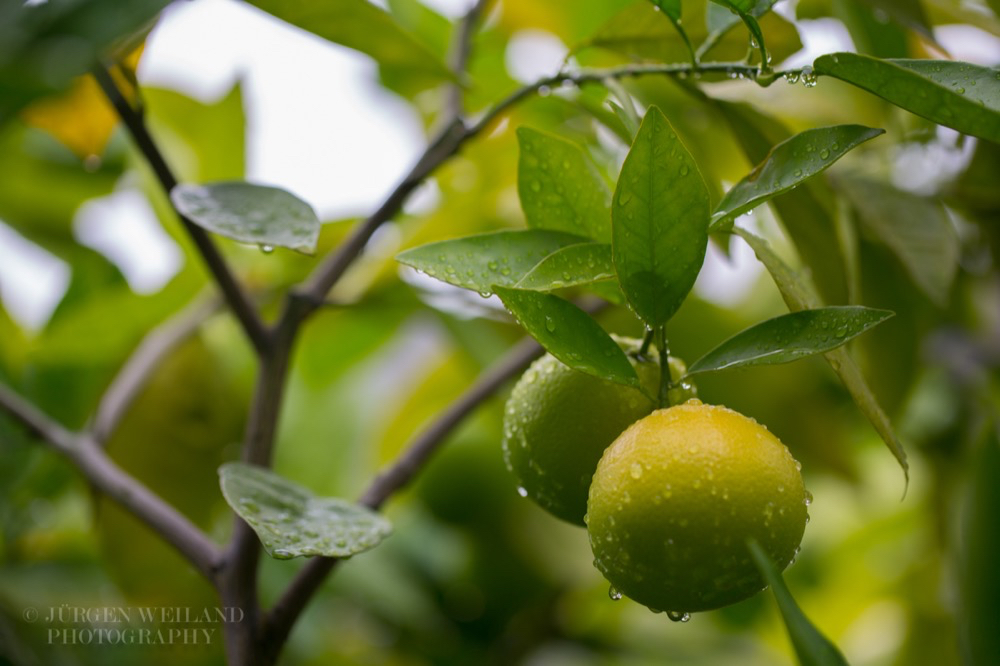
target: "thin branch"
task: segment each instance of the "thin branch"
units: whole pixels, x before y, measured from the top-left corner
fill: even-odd
[[[410,482],[426,462],[438,449],[454,429],[483,402],[493,395],[502,385],[522,372],[532,360],[540,356],[543,350],[533,339],[526,338],[514,347],[490,369],[481,376],[425,430],[412,441],[394,463],[375,478],[360,498],[359,503],[377,510],[393,494]],[[299,616],[327,576],[337,564],[338,559],[317,557],[307,562],[266,617],[264,627],[264,646],[276,656]]]
[[[472,38],[480,19],[490,0],[477,0],[461,20],[458,26],[451,66],[457,81],[447,89],[447,115],[452,118],[461,118],[464,114],[463,98],[464,92],[462,80],[465,76],[468,60],[471,53]]]
[[[150,332],[142,341],[119,371],[102,397],[96,412],[91,429],[92,435],[98,443],[103,444],[111,436],[132,403],[147,383],[150,376],[172,350],[194,333],[201,324],[219,309],[220,301],[215,295],[197,299],[174,316]]]
[[[203,532],[183,515],[114,463],[92,438],[69,431],[4,386],[0,385],[0,407],[69,460],[94,487],[137,517],[177,550],[206,578],[214,582],[222,561],[220,550]]]
[[[232,273],[212,239],[205,231],[179,212],[175,210],[182,223],[204,260],[234,314],[240,322],[249,339],[260,355],[270,347],[270,333]],[[109,70],[99,65],[92,73],[130,133],[133,139],[151,167],[165,193],[169,196],[177,181],[146,127],[141,114],[126,100]]]

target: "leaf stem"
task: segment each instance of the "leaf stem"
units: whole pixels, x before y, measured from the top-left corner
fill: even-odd
[[[670,407],[669,392],[673,387],[673,383],[670,372],[669,361],[669,344],[666,335],[666,328],[664,324],[655,328],[660,365],[660,377],[658,397],[658,405],[660,409]]]

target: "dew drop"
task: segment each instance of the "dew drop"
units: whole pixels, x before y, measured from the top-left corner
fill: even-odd
[[[676,611],[667,611],[667,616],[671,621],[676,622],[688,622],[690,619],[690,614],[686,612]]]
[[[554,320],[550,317],[546,316],[545,322],[546,330],[551,333],[554,333],[556,329],[556,324]]]
[[[615,586],[610,586],[608,590],[608,594],[609,598],[613,601],[621,601],[623,594],[614,587]]]
[[[825,149],[821,150],[820,155],[821,159],[828,159],[830,156],[830,152],[829,150],[824,148]]]
[[[642,475],[642,466],[638,463],[633,463],[630,468],[630,476],[634,479],[639,479]]]
[[[259,246],[260,250],[265,254],[270,254],[274,251],[274,247],[271,245],[266,244],[262,244],[260,245]]]
[[[813,495],[806,489],[804,497],[803,502],[805,506],[810,506],[813,501]]]
[[[529,495],[528,494],[527,490],[523,487],[519,486],[517,489],[518,494],[522,497],[525,498]]]

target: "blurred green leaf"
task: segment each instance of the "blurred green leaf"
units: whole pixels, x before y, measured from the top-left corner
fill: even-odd
[[[687,375],[753,365],[786,363],[836,348],[892,316],[892,312],[856,306],[844,306],[802,310],[777,317],[748,328],[725,341],[693,363],[688,370]]]
[[[958,269],[960,250],[958,235],[946,212],[939,202],[905,192],[879,182],[857,178],[847,178],[842,181],[844,191],[857,210],[865,228],[897,256],[916,285],[940,308],[947,304],[954,279]]]
[[[512,286],[545,257],[564,247],[587,242],[585,238],[555,231],[534,229],[494,232],[432,243],[407,250],[396,256],[399,262],[421,271],[435,278],[456,286],[485,293],[492,292],[492,285]]]
[[[246,122],[244,113],[242,84],[238,82],[228,92],[216,101],[204,103],[171,90],[155,88],[143,88],[142,95],[148,122],[161,150],[181,181],[212,182],[243,179],[245,173],[246,151]]]
[[[639,379],[634,368],[620,347],[589,315],[573,304],[554,295],[533,291],[507,288],[497,285],[494,290],[518,321],[548,352],[568,366],[584,373],[628,386],[639,387]]]
[[[816,73],[834,77],[873,93],[895,105],[934,122],[974,136],[1000,142],[1000,71],[963,62],[928,60],[882,60],[868,56],[850,53],[836,53],[819,57],[815,62]]]
[[[584,243],[576,245],[572,245],[556,251],[541,261],[516,284],[516,288],[546,291],[562,288],[587,284],[610,279],[615,277],[611,246],[607,244],[597,243]]]
[[[328,40],[366,54],[382,65],[404,72],[428,85],[453,79],[453,74],[435,55],[399,26],[388,13],[366,0],[335,0],[323,2],[316,0],[254,0],[252,4],[280,19]]]
[[[748,547],[758,569],[771,588],[801,666],[848,666],[848,662],[833,643],[819,632],[800,609],[787,587],[780,572],[760,545],[754,540],[749,540]]]
[[[179,212],[207,230],[241,242],[259,244],[266,252],[276,246],[289,248],[307,254],[314,254],[321,223],[310,205],[288,192],[279,188],[234,181],[202,185],[180,184],[171,191],[171,199]]]
[[[675,22],[681,20],[681,11],[682,9],[681,0],[651,0],[652,3],[662,11],[668,17]]]
[[[762,203],[796,187],[805,180],[823,171],[856,146],[879,135],[884,134],[884,130],[857,125],[841,125],[832,127],[811,129],[794,136],[773,147],[765,160],[758,164],[749,174],[727,192],[713,214],[714,221],[710,231],[720,228],[723,223],[747,212]]]
[[[239,462],[231,462],[219,467],[220,486],[227,503],[257,534],[268,553],[277,559],[318,556],[346,558],[374,548],[391,533],[391,525],[385,517],[365,507],[337,498],[318,498],[306,489],[266,469]]]
[[[843,347],[825,353],[827,361],[838,375],[858,407],[871,423],[900,465],[908,484],[909,470],[906,454],[892,427],[891,423],[872,392],[858,367]],[[768,271],[789,308],[793,312],[817,308],[819,303],[802,281],[772,249],[765,240],[743,229],[735,228],[733,232],[745,240]]]
[[[996,528],[996,520],[1000,506],[1000,444],[997,422],[988,424],[968,466],[969,479],[962,508],[959,559],[957,566],[961,603],[959,609],[959,643],[965,664],[988,664],[1000,653],[1000,634],[995,630],[1000,619],[1000,574],[996,563],[1000,560],[1000,532]]]
[[[622,168],[612,206],[612,242],[614,262],[622,289],[635,312],[650,326],[662,325],[676,312],[694,284],[702,265],[707,247],[709,211],[708,192],[696,163],[659,109],[650,107]]]
[[[169,0],[140,0],[124,3],[113,0],[49,0],[30,3],[11,1],[0,3],[0,125],[4,124],[33,99],[57,92],[68,86],[75,77],[85,73],[102,57],[109,57],[119,49],[131,50],[150,27]]]
[[[518,191],[528,227],[560,231],[581,235],[603,242],[610,242],[610,193],[604,180],[579,146],[563,139],[525,127],[516,130],[521,153],[518,165]]]

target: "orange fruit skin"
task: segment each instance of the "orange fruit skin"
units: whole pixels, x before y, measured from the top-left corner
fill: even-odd
[[[745,542],[755,538],[781,570],[795,557],[807,519],[806,490],[797,464],[786,447],[761,424],[730,409],[690,400],[685,404],[655,411],[628,428],[605,452],[598,465],[589,494],[587,524],[596,566],[618,591],[653,610],[680,613],[711,610],[746,599],[764,588],[765,582],[754,565]]]

